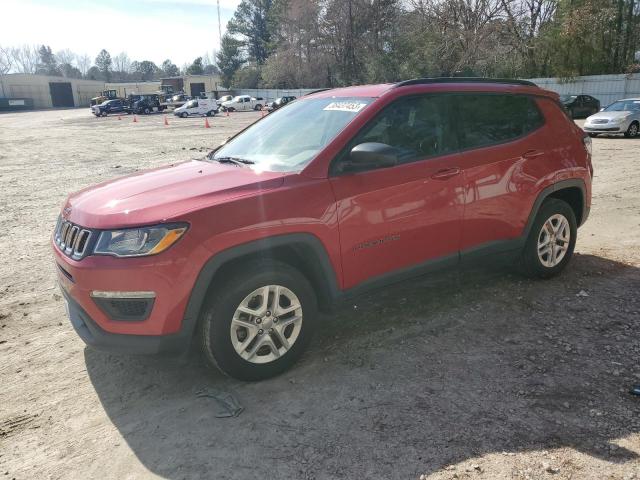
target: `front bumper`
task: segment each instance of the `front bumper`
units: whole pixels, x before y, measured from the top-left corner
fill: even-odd
[[[137,354],[162,354],[180,353],[186,351],[190,344],[190,336],[182,332],[177,334],[158,336],[132,335],[110,333],[103,330],[69,294],[61,284],[61,290],[67,303],[68,314],[72,325],[79,336],[87,345],[96,349],[114,353]]]
[[[585,125],[583,129],[587,132],[599,133],[597,132],[605,133],[609,132],[610,133],[620,133],[626,131],[626,129],[619,126],[612,127],[604,126],[607,124],[603,124],[603,126],[593,125]]]

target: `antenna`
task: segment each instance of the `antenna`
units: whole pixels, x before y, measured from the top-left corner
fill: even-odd
[[[220,2],[221,1],[217,0],[217,9],[218,21],[219,37],[219,41],[221,46],[221,39],[222,35],[221,30],[221,25],[220,6]]]

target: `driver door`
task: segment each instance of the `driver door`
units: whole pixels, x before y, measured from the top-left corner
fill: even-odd
[[[463,210],[463,183],[457,150],[457,137],[450,118],[448,95],[405,96],[383,109],[350,143],[334,162],[330,179],[337,203],[344,282],[343,288],[347,289],[377,278],[384,281],[386,274],[402,274],[411,267],[424,267],[457,263],[460,241]],[[393,167],[354,172],[342,171],[341,165],[349,161],[349,153],[354,146],[369,142],[385,143],[397,149],[400,163]]]

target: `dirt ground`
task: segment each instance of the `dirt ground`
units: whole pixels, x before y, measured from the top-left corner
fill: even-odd
[[[629,395],[628,388],[640,380],[640,139],[602,138],[594,139],[594,196],[590,219],[579,232],[575,259],[561,277],[547,281],[528,281],[507,270],[477,269],[414,280],[365,297],[323,318],[324,324],[302,361],[282,377],[259,383],[241,383],[206,370],[194,354],[184,360],[114,356],[87,349],[68,323],[56,283],[48,240],[66,193],[112,177],[197,156],[260,116],[254,112],[210,119],[211,129],[204,129],[204,119],[170,119],[166,128],[160,116],[95,119],[86,109],[0,114],[0,479],[126,479],[130,478],[211,479],[640,479],[640,398]],[[202,389],[232,393],[246,409],[238,418],[216,418],[218,404],[195,394]]]

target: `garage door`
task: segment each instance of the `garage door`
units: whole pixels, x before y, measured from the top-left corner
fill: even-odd
[[[191,83],[190,85],[191,93],[191,97],[195,97],[199,96],[201,92],[205,92],[205,84],[203,83]]]
[[[50,82],[49,84],[52,103],[53,107],[75,107],[74,103],[73,94],[72,90],[71,83],[67,82]]]

